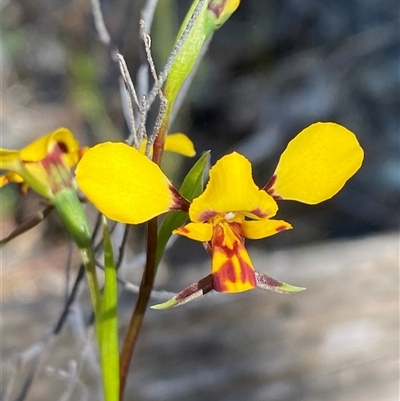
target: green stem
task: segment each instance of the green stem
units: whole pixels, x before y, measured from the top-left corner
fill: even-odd
[[[147,245],[147,257],[145,269],[143,274],[136,306],[131,318],[123,345],[120,358],[120,401],[123,400],[125,388],[132,356],[142,325],[144,317],[150,297],[153,286],[156,273],[156,260],[157,238],[157,228],[158,230],[157,217],[148,222]]]
[[[152,161],[158,165],[161,165],[161,160],[163,155],[165,143],[169,121],[169,114],[165,114],[162,124],[159,129],[155,140],[153,146],[153,152]],[[168,109],[167,112],[169,113]]]
[[[52,204],[54,205],[70,234],[80,251],[86,275],[92,303],[97,321],[101,300],[101,295],[97,278],[95,263],[95,259],[92,247],[91,238],[91,230],[81,203],[78,198],[75,190],[71,188],[66,188],[57,192],[52,200]]]

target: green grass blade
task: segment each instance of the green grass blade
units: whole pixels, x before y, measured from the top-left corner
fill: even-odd
[[[103,235],[105,260],[105,281],[103,294],[100,307],[98,326],[98,336],[100,349],[101,363],[104,391],[104,397],[105,401],[119,401],[119,358],[118,335],[117,299],[117,275],[114,261],[111,241],[106,219],[104,218],[103,223],[104,231]]]

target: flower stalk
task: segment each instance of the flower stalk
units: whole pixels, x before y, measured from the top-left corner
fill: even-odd
[[[158,227],[157,216],[148,222],[147,227],[148,228],[147,237],[146,263],[140,286],[138,298],[137,302],[129,323],[120,356],[120,401],[123,400],[131,360],[143,322],[145,314],[150,298],[151,292],[153,288],[156,272],[157,231]]]

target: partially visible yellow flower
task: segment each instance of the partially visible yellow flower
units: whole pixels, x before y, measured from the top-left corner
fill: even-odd
[[[161,307],[168,307],[182,304],[213,289],[222,292],[241,292],[257,287],[282,292],[294,292],[302,289],[282,283],[254,270],[251,260],[244,245],[244,238],[260,239],[291,228],[290,224],[284,221],[271,219],[276,215],[278,208],[276,200],[289,199],[311,204],[319,203],[335,195],[360,167],[363,160],[363,151],[353,133],[338,124],[330,123],[316,123],[307,128],[291,141],[281,157],[276,170],[269,183],[260,189],[253,181],[250,162],[243,156],[235,152],[220,159],[210,171],[210,179],[204,192],[190,203],[181,196],[158,166],[134,149],[122,144],[108,143],[96,146],[87,152],[77,167],[77,182],[81,189],[102,213],[112,219],[125,223],[138,224],[170,210],[183,210],[188,211],[191,222],[173,232],[206,243],[212,258],[211,275],[189,287]]]
[[[51,199],[56,191],[66,185],[71,187],[70,170],[79,160],[85,149],[80,149],[79,144],[68,129],[64,128],[59,129],[41,137],[25,147],[21,150],[12,150],[0,149],[0,170],[8,170],[4,175],[0,177],[0,187],[12,182],[21,184],[24,193],[30,186],[43,196]]]
[[[209,14],[213,15],[208,18],[212,21],[207,21],[209,25],[214,25],[212,30],[218,29],[228,20],[233,13],[238,7],[241,0],[210,0],[207,7]],[[212,29],[208,28],[208,30]]]
[[[177,153],[187,157],[195,157],[196,153],[193,143],[185,134],[181,133],[176,133],[172,134],[169,134],[166,138],[164,150],[167,151]],[[147,141],[143,140],[141,144],[140,151],[144,153],[146,149]]]
[[[71,168],[78,162],[85,150],[80,148],[78,142],[67,128],[60,128],[55,131],[41,137],[21,150],[12,150],[0,149],[0,168],[8,171],[0,179],[0,186],[13,182],[20,184],[25,193],[29,187],[49,200],[49,204],[42,218],[54,207],[57,211],[78,247],[86,252],[90,252],[91,237],[90,228],[81,204],[77,196],[75,182],[71,173]],[[40,222],[40,213],[33,219],[31,224],[29,219],[1,242],[5,243],[16,236],[24,232]]]

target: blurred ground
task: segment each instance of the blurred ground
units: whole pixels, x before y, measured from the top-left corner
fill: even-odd
[[[227,24],[217,32],[172,129],[187,132],[194,141],[199,153],[212,147],[214,160],[233,149],[243,153],[253,162],[256,181],[263,185],[269,178],[286,143],[304,127],[316,121],[337,121],[356,133],[366,153],[363,167],[336,198],[315,207],[287,203],[280,205],[280,217],[292,223],[295,230],[252,244],[270,252],[253,249],[254,263],[262,271],[309,290],[291,297],[254,291],[234,297],[211,295],[192,305],[167,312],[149,312],[133,369],[131,389],[134,400],[272,400],[393,401],[398,399],[398,340],[399,194],[400,175],[399,138],[399,8],[396,0],[269,0],[264,2],[245,0]],[[90,2],[7,0],[2,2],[1,72],[1,147],[19,148],[31,140],[58,127],[67,125],[84,144],[127,137],[127,128],[121,111],[117,68],[110,59],[109,51],[98,41],[91,17]],[[59,220],[52,215],[47,221],[2,250],[2,330],[3,392],[9,377],[21,380],[35,352],[31,348],[20,361],[12,358],[46,334],[61,310],[65,290],[66,238]],[[50,342],[28,401],[43,400],[98,400],[94,352],[83,323],[91,311],[84,299],[75,306],[61,337]],[[108,29],[135,76],[142,58],[138,38],[138,16],[144,1],[101,1]],[[206,254],[199,244],[181,239],[168,254],[168,265],[160,271],[159,288],[175,291],[205,275],[209,268],[199,266]],[[188,2],[162,1],[155,19],[152,46],[159,67],[167,57]],[[37,196],[20,197],[14,188],[1,189],[2,237],[21,219],[41,207]],[[123,294],[120,320],[124,323],[135,299]],[[138,283],[138,271],[123,273]],[[189,168],[193,160],[182,162],[182,173]],[[137,232],[132,235],[132,246],[137,246]]]
[[[189,400],[254,401],[397,401],[399,397],[399,299],[398,288],[399,234],[395,233],[348,241],[327,242],[322,245],[301,247],[290,250],[267,253],[251,249],[251,255],[257,269],[290,283],[307,287],[305,292],[289,295],[276,294],[256,290],[234,295],[211,293],[202,299],[176,309],[161,311],[149,310],[132,366],[126,400],[147,401]],[[3,351],[5,378],[14,377],[17,391],[13,390],[14,398],[20,389],[18,385],[32,364],[37,377],[26,399],[30,401],[82,400],[99,400],[94,347],[82,328],[83,315],[88,314],[88,307],[74,307],[62,333],[42,351],[39,366],[32,359],[39,341],[55,321],[62,307],[62,295],[55,296],[54,284],[63,280],[64,272],[53,273],[52,285],[39,277],[35,284],[43,289],[42,296],[34,301],[21,300],[11,294],[3,299],[2,312]],[[209,265],[190,264],[186,266],[182,274],[171,277],[160,286],[164,289],[178,290],[207,274]],[[121,299],[120,320],[126,322],[136,297],[125,292]],[[51,253],[32,259],[33,265],[40,265],[48,273],[45,261],[59,258],[66,249],[59,249],[57,254]],[[16,271],[29,271],[21,263]],[[15,359],[23,349],[21,359]]]

